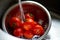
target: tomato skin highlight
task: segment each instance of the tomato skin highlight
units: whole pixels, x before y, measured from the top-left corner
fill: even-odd
[[[17,17],[12,17],[9,22],[10,27],[21,27],[22,25],[22,24],[21,20]]]
[[[44,30],[42,26],[40,25],[35,25],[35,26],[32,31],[33,31],[33,34],[42,36],[44,34]]]
[[[21,28],[17,28],[13,31],[13,35],[17,37],[22,37],[23,35],[23,30]]]
[[[24,37],[28,39],[34,38],[32,37],[35,36],[31,33],[33,32],[27,31],[24,33]]]
[[[26,21],[27,22],[31,24],[33,26],[37,24],[37,22],[36,22],[32,19],[31,18],[27,18]]]
[[[23,29],[27,31],[32,29],[32,25],[30,23],[26,22],[23,24]]]

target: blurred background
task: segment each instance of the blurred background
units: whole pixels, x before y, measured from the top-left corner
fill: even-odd
[[[59,33],[60,27],[60,1],[58,0],[21,0],[24,1],[35,1],[40,3],[46,7],[49,11],[51,15],[52,19],[52,24],[51,29],[48,34],[43,40],[48,40],[46,39],[53,40],[60,40],[60,31]],[[0,0],[0,27],[2,30],[2,18],[7,9],[13,5],[19,2],[17,1],[19,0]]]

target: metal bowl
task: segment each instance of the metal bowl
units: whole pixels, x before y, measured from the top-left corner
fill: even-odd
[[[36,40],[40,40],[44,38],[48,33],[50,29],[51,25],[51,17],[49,12],[42,4],[32,1],[22,1],[22,4],[34,4],[38,6],[44,11],[47,16],[48,20],[46,21],[48,21],[48,25],[46,30],[44,34],[39,38]],[[11,10],[15,8],[18,4],[16,4],[11,7],[6,11],[4,17],[3,15],[2,26],[4,31],[8,33],[8,32],[6,28],[5,21],[8,14]],[[29,39],[25,39],[19,38],[23,40],[27,40]],[[33,38],[32,40],[34,40]],[[40,14],[40,16],[41,16],[41,15]],[[14,36],[13,35],[13,37],[14,37]],[[16,36],[16,38],[17,38],[17,37]]]

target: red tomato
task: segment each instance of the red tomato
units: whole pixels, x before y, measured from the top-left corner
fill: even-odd
[[[22,26],[22,24],[21,20],[17,17],[12,17],[9,22],[10,26],[13,27],[18,27]]]
[[[34,24],[37,24],[37,22],[36,22],[32,19],[31,18],[27,18],[26,21],[27,22]]]
[[[24,33],[24,37],[28,39],[29,39],[33,38],[33,34],[29,31],[27,31]]]
[[[22,37],[23,36],[23,32],[21,28],[18,28],[13,31],[13,35],[17,37]]]
[[[33,26],[34,26],[38,23],[36,22],[32,19],[31,18],[27,18],[26,21],[27,22]]]
[[[29,18],[34,19],[34,16],[32,14],[28,13],[26,15],[25,13],[25,18]]]
[[[32,32],[36,35],[43,35],[44,34],[44,30],[42,26],[40,25],[35,25],[35,26],[32,31],[34,31]]]
[[[23,24],[23,29],[26,30],[31,30],[32,29],[32,25],[30,23],[26,22]]]
[[[28,18],[27,17],[26,22],[33,22],[34,20],[30,18]]]

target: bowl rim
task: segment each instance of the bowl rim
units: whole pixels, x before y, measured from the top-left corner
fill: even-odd
[[[51,17],[49,11],[41,4],[37,2],[33,1],[22,1],[22,4],[27,3],[31,3],[32,5],[32,3],[37,5],[41,7],[46,13],[48,17],[49,21],[48,27],[44,34],[39,38],[37,39],[39,40],[43,39],[48,33],[51,27]],[[5,26],[5,19],[8,13],[18,5],[18,3],[14,5],[8,8],[8,9],[5,13],[2,20],[2,27],[4,31],[8,33]],[[14,36],[13,35],[13,37],[14,37]]]

